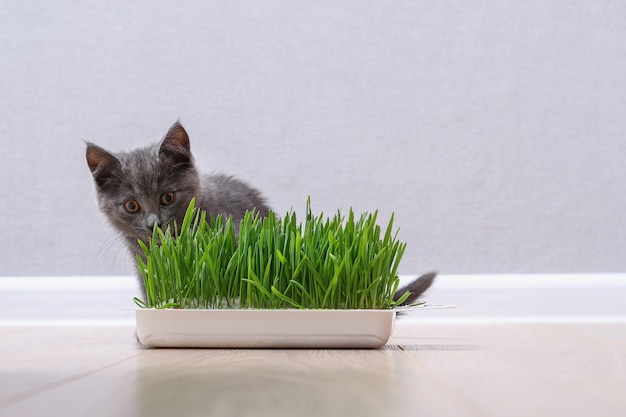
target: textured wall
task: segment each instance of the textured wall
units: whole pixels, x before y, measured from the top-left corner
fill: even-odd
[[[5,0],[0,8],[0,177],[1,203],[0,275],[128,274],[132,269],[127,255],[97,211],[82,139],[117,151],[159,140],[172,122],[180,118],[190,134],[197,162],[207,170],[233,173],[261,187],[279,213],[293,207],[302,213],[309,194],[316,210],[328,213],[353,206],[357,211],[380,209],[383,221],[394,211],[401,238],[409,243],[402,273],[436,269],[448,273],[536,272],[616,272],[625,270],[626,179],[626,3],[611,1],[356,1],[282,2],[197,1],[187,2],[62,2]]]

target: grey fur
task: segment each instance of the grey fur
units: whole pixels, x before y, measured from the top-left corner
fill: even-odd
[[[181,224],[190,200],[195,196],[197,207],[212,216],[222,215],[227,216],[232,215],[236,222],[242,219],[246,211],[254,208],[262,215],[267,215],[269,208],[260,192],[242,181],[227,175],[201,175],[195,167],[187,133],[179,123],[175,123],[161,142],[127,152],[113,153],[91,143],[87,143],[86,158],[94,179],[99,207],[115,230],[121,235],[133,256],[139,251],[138,240],[147,242],[156,221],[164,229],[175,224]],[[135,213],[129,213],[124,204],[131,200],[139,204],[139,210]],[[161,195],[171,192],[175,194],[171,204],[165,205],[160,202]],[[139,281],[143,292],[142,280]]]
[[[416,302],[430,287],[433,283],[437,274],[436,272],[429,272],[412,281],[406,285],[397,290],[394,296],[394,301],[397,301],[406,291],[410,292],[410,296],[403,303],[403,305],[409,305]]]

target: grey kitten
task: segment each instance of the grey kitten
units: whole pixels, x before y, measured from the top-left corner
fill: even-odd
[[[98,205],[116,231],[120,234],[134,257],[138,252],[138,239],[146,242],[151,237],[155,223],[164,229],[175,224],[180,225],[191,199],[196,197],[196,207],[215,217],[220,214],[233,217],[234,223],[238,224],[247,210],[256,209],[261,216],[266,216],[270,209],[260,192],[242,181],[228,175],[201,175],[197,170],[191,153],[189,137],[184,128],[177,122],[169,130],[162,142],[127,152],[112,153],[91,143],[87,143],[86,156],[88,165],[92,173],[97,193]],[[407,290],[412,293],[407,305],[418,298],[432,283],[435,274],[426,274],[398,291],[396,298]],[[145,297],[143,280],[139,279],[142,292]]]

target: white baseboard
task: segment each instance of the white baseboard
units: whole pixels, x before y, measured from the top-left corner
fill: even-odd
[[[433,310],[410,314],[409,318],[401,317],[398,321],[398,330],[401,334],[403,326],[455,323],[479,324],[484,323],[565,323],[626,322],[626,274],[542,274],[538,275],[440,275],[423,299],[432,304],[453,304],[457,308],[450,310]],[[99,326],[116,325],[132,325],[134,321],[132,298],[139,294],[136,278],[129,276],[82,276],[78,277],[0,277],[0,325],[64,326],[81,325]],[[409,280],[410,276],[401,276],[403,282]]]
[[[446,289],[507,289],[576,288],[626,288],[626,273],[612,273],[608,274],[502,274],[480,275],[438,275],[433,288]],[[0,277],[0,292],[9,291],[57,292],[64,291],[106,291],[110,292],[127,291],[136,291],[138,287],[137,278],[130,276],[69,276],[67,277]],[[414,279],[415,275],[402,275],[400,279],[404,282]]]
[[[574,288],[626,288],[626,273],[613,273],[611,274],[505,274],[483,275],[441,275],[436,280],[433,288],[448,289],[523,289]],[[406,279],[405,275],[401,279]]]

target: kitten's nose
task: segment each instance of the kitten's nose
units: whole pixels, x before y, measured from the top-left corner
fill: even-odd
[[[149,229],[153,229],[154,225],[157,224],[158,224],[158,217],[156,214],[152,213],[150,214],[149,214],[146,220],[146,225]]]

